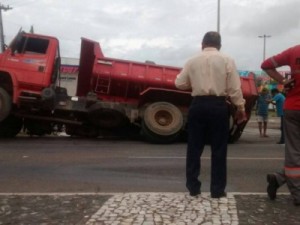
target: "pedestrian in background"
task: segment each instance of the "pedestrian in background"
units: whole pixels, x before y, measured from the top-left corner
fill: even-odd
[[[261,67],[268,75],[279,83],[284,85],[286,92],[286,97],[283,110],[283,127],[285,139],[285,157],[284,168],[282,171],[267,175],[267,179],[268,183],[267,192],[270,199],[275,200],[278,188],[286,182],[293,199],[294,205],[300,206],[300,45],[297,45],[286,50],[266,60],[262,63]],[[291,70],[291,79],[286,79],[275,69],[282,66],[289,66]]]
[[[279,144],[284,144],[285,142],[283,127],[283,109],[285,98],[285,96],[276,88],[275,88],[271,90],[271,93],[273,97],[271,101],[270,102],[276,106],[276,113],[279,118],[280,116],[280,128],[281,134],[279,142],[276,143]]]
[[[269,91],[267,88],[263,88],[261,92],[258,97],[256,107],[256,112],[258,125],[259,129],[260,137],[268,137],[267,133],[268,117],[269,108],[269,104],[271,100],[271,94],[270,96]]]
[[[200,172],[201,162],[200,158],[207,140],[211,144],[211,181],[210,190],[212,198],[218,198],[226,196],[225,190],[227,179],[227,143],[229,135],[229,111],[226,99],[229,96],[233,104],[237,106],[236,118],[239,123],[247,120],[245,112],[245,101],[242,94],[240,78],[237,72],[234,60],[219,51],[221,47],[221,37],[219,33],[211,31],[206,33],[203,38],[202,45],[202,52],[198,55],[188,60],[182,70],[177,76],[175,83],[176,87],[183,90],[191,90],[191,94],[193,99],[189,109],[188,120],[188,141],[186,163],[186,186],[191,196],[196,196],[201,193],[201,183],[198,179]]]

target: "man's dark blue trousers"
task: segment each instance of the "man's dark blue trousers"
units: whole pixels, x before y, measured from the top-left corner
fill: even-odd
[[[211,146],[211,177],[210,190],[211,194],[216,195],[224,193],[225,191],[227,175],[227,145],[229,133],[229,113],[228,104],[226,101],[225,97],[207,96],[198,96],[194,97],[189,109],[188,120],[188,142],[186,162],[186,186],[191,193],[196,193],[201,191],[201,182],[198,178],[200,174],[201,164],[200,158],[203,152],[205,145],[208,144]]]

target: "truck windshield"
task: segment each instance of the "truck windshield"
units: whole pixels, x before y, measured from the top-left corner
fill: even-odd
[[[47,51],[49,43],[49,40],[45,39],[41,39],[29,37],[25,37],[23,36],[17,48],[17,53],[36,54],[45,54]]]

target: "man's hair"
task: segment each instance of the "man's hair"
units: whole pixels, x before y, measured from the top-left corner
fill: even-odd
[[[219,33],[214,31],[211,31],[207,32],[204,36],[202,41],[202,45],[214,47],[221,47],[221,37]]]

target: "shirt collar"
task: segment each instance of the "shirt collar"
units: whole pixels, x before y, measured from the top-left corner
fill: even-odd
[[[218,49],[214,47],[206,47],[202,50],[205,51],[218,51]]]

